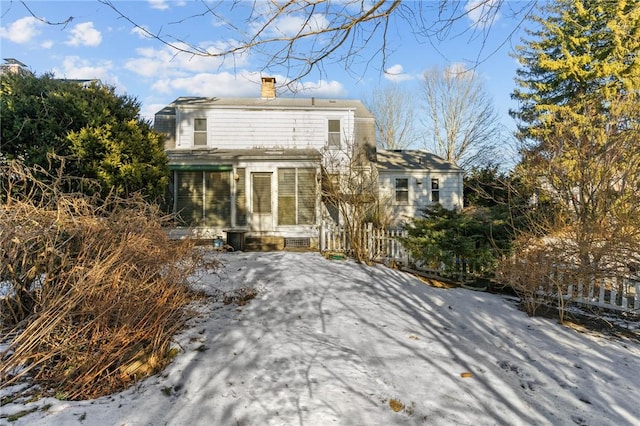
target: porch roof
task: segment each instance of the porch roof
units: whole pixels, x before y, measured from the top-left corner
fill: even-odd
[[[174,170],[184,168],[205,170],[231,170],[231,165],[241,161],[310,161],[320,163],[321,157],[321,153],[315,149],[287,149],[269,148],[239,149],[233,150],[213,148],[215,149],[176,149],[166,151],[169,159],[169,167]],[[230,168],[224,169],[225,165]]]

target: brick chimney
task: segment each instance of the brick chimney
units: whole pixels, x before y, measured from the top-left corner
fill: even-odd
[[[261,77],[262,84],[261,89],[261,98],[276,98],[276,91],[275,87],[276,81],[275,77]]]

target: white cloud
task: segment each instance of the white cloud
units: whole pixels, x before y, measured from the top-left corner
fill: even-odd
[[[140,114],[143,118],[147,119],[153,122],[156,113],[162,109],[167,106],[167,104],[153,103],[142,103]]]
[[[230,72],[210,73],[199,73],[192,76],[160,79],[153,84],[152,89],[155,94],[180,96],[229,97],[260,97],[261,78],[263,74],[246,70],[235,73]],[[315,82],[298,82],[291,88],[297,95],[330,98],[343,97],[347,94],[344,86],[336,81],[319,80]],[[292,96],[288,88],[283,87],[278,90],[278,96]],[[286,82],[286,77],[277,75],[269,75],[276,78],[276,82]]]
[[[67,42],[67,44],[74,46],[84,45],[85,46],[97,46],[101,43],[102,39],[101,33],[93,27],[93,22],[85,22],[75,25],[71,30],[71,34]]]
[[[255,97],[259,96],[260,88],[260,74],[246,71],[237,73],[222,72],[216,74],[208,73],[201,73],[188,77],[183,77],[171,79],[163,79],[156,82],[152,87],[155,92],[168,94],[174,92],[178,93],[179,96],[195,96],[244,97]]]
[[[143,39],[148,39],[152,37],[148,34],[148,28],[144,27],[134,27],[131,31],[132,34],[134,34]]]
[[[62,63],[62,68],[54,68],[53,72],[57,78],[80,79],[98,79],[103,83],[114,86],[121,92],[126,91],[125,87],[121,84],[118,78],[113,72],[114,67],[112,61],[100,61],[95,63],[81,58],[77,56],[66,56]]]
[[[328,98],[343,97],[346,95],[346,91],[344,87],[341,83],[334,80],[331,81],[320,80],[316,82],[302,82],[296,85],[295,92],[305,96],[313,96],[323,98]]]
[[[182,76],[186,73],[204,73],[221,70],[227,68],[236,68],[244,66],[247,62],[247,55],[236,55],[233,59],[210,56],[193,55],[185,53],[178,53],[169,47],[164,47],[159,49],[151,48],[141,48],[136,50],[138,58],[129,59],[125,64],[125,68],[139,75],[146,77],[158,77],[163,78],[175,76]],[[198,47],[212,53],[220,52],[229,48],[230,42],[209,42]],[[188,49],[186,45],[175,43],[180,47]]]
[[[165,0],[148,0],[149,5],[154,9],[161,10],[165,10],[169,9],[169,6]]]
[[[44,49],[51,49],[54,45],[54,41],[52,40],[46,40],[39,45]]]
[[[170,9],[169,1],[167,0],[147,0],[147,1],[152,9],[161,10],[166,10]],[[175,1],[171,1],[171,6],[184,6],[188,3],[187,2],[183,0],[173,0]]]
[[[20,44],[28,42],[40,33],[39,27],[44,23],[33,17],[23,17],[13,22],[7,27],[0,27],[0,37],[8,39],[13,42]]]
[[[469,0],[465,6],[465,11],[467,12],[467,16],[472,22],[472,26],[478,28],[486,28],[491,26],[499,20],[501,16],[499,10],[502,0]]]
[[[472,79],[476,74],[475,70],[468,68],[466,64],[457,62],[451,64],[443,71],[443,75],[448,78],[467,79]]]
[[[292,37],[299,33],[310,33],[319,31],[328,27],[329,23],[325,15],[316,13],[308,17],[305,15],[285,14],[269,24],[263,36],[282,37]],[[262,28],[267,23],[266,19],[270,16],[272,12],[262,14],[260,19],[253,20],[249,25],[249,33],[254,33]]]
[[[384,71],[384,78],[392,82],[397,83],[404,81],[410,80],[414,77],[404,72],[403,66],[399,64],[395,64]]]

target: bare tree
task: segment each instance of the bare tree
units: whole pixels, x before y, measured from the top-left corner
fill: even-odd
[[[444,0],[404,2],[400,0],[265,0],[256,1],[236,0],[203,0],[192,2],[189,15],[172,14],[172,21],[157,27],[148,26],[136,2],[119,2],[112,0],[97,0],[143,34],[169,47],[178,55],[182,54],[215,58],[233,63],[251,53],[262,66],[262,72],[286,71],[286,86],[294,90],[300,80],[314,71],[326,76],[323,65],[329,61],[340,64],[356,75],[379,59],[379,69],[386,69],[388,54],[395,48],[390,35],[397,27],[409,27],[415,38],[421,43],[430,45],[438,54],[446,59],[447,53],[439,50],[438,42],[464,36],[469,42],[480,41],[475,60],[476,64],[483,62],[510,40],[513,34],[534,10],[537,0],[510,2],[506,0],[469,0],[465,2]],[[204,44],[202,40],[193,40],[189,30],[195,26],[211,27],[213,22],[216,31],[224,30],[226,43]],[[517,18],[511,32],[498,43],[487,43],[490,30],[494,23],[504,17]],[[34,5],[28,6],[25,0],[9,0],[5,13],[16,3],[20,4],[34,17],[44,23],[65,27],[76,18],[72,16],[57,21],[44,19]]]
[[[412,145],[418,141],[418,135],[416,129],[416,117],[415,119],[416,104],[411,93],[397,85],[389,85],[384,87],[375,89],[366,96],[364,102],[368,108],[376,118],[376,138],[378,147],[389,150],[400,149],[405,149]]]
[[[343,248],[358,261],[369,263],[376,257],[364,236],[365,228],[368,223],[375,221],[379,213],[379,198],[377,170],[367,154],[367,147],[358,145],[354,140],[350,141],[345,137],[346,143],[339,149],[328,149],[324,154],[321,194],[329,221],[342,225],[346,234],[346,242],[347,246]]]
[[[407,25],[420,42],[430,44],[435,50],[440,40],[466,36],[470,41],[481,39],[475,62],[479,64],[509,40],[509,34],[498,47],[485,44],[492,24],[500,17],[509,16],[520,19],[514,24],[513,33],[535,8],[536,0],[528,0],[517,4],[503,0],[472,0],[465,3],[442,0],[430,2],[403,2],[399,0],[309,0],[257,1],[231,0],[199,1],[199,13],[176,18],[165,26],[152,28],[145,25],[144,17],[136,16],[136,9],[130,8],[124,3],[111,0],[97,0],[147,36],[169,46],[178,54],[186,54],[234,61],[250,53],[259,56],[263,71],[286,70],[288,87],[295,89],[295,84],[315,70],[325,76],[323,64],[328,62],[339,63],[347,70],[355,74],[372,64],[375,59],[380,60],[380,69],[385,69],[389,52],[395,48],[389,35],[396,28]],[[187,29],[197,25],[211,25],[212,19],[229,34],[226,45],[206,46],[190,40]],[[471,21],[452,30],[455,24],[467,18]]]
[[[460,65],[455,65],[444,70],[436,68],[424,72],[423,89],[424,114],[422,121],[426,129],[426,136],[424,143],[426,149],[463,168],[495,161],[496,148],[500,140],[502,129],[490,98],[484,90],[481,81],[475,72]]]

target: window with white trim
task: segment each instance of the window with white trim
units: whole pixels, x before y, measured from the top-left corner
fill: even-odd
[[[431,181],[431,201],[434,203],[438,203],[440,198],[439,195],[439,179],[437,178],[432,178]]]
[[[409,178],[395,178],[395,199],[396,203],[405,204],[409,202],[409,184],[408,186]]]
[[[207,146],[207,118],[194,118],[194,139],[193,146]]]
[[[329,148],[341,148],[341,125],[340,120],[330,119],[328,122],[328,144],[327,142]]]
[[[316,170],[313,168],[278,168],[278,225],[298,225],[305,224],[307,225],[316,223],[316,196],[317,192],[316,183]]]

